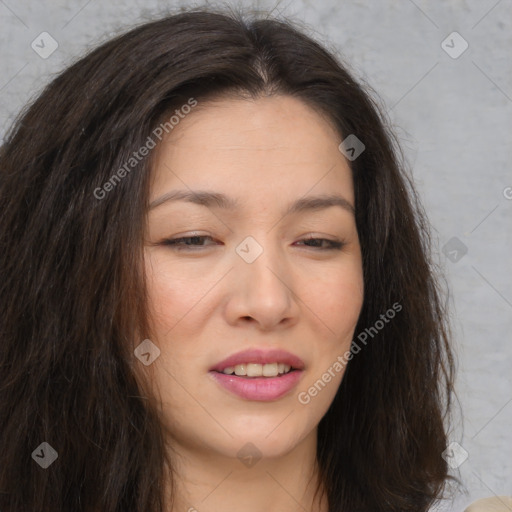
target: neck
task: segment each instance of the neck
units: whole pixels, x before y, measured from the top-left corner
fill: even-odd
[[[326,496],[314,496],[319,479],[318,465],[316,459],[316,428],[289,453],[273,457],[251,458],[249,449],[247,458],[241,459],[210,451],[205,451],[204,447],[193,447],[173,446],[174,492],[171,510],[169,485],[166,500],[168,505],[165,509],[174,512],[209,512],[241,509],[245,512],[266,512],[273,509],[282,512],[310,511],[315,512],[328,512]]]

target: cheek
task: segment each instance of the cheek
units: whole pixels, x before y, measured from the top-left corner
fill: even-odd
[[[150,316],[155,334],[160,336],[176,326],[205,296],[211,286],[209,280],[196,278],[192,280],[178,276],[174,270],[157,256],[150,255],[146,259],[146,274]]]
[[[347,268],[335,269],[323,273],[310,281],[304,292],[304,301],[312,311],[324,325],[329,338],[333,338],[338,341],[351,336],[356,325],[363,303],[363,292],[364,286],[361,266],[356,262]]]
[[[319,266],[313,272],[311,266],[307,269],[300,269],[296,275],[295,287],[298,296],[294,299],[303,303],[317,321],[320,327],[328,338],[332,336],[338,340],[351,335],[356,324],[362,306],[363,296],[363,280],[360,259],[354,257],[345,261],[343,265]],[[201,276],[195,272],[190,276],[189,269],[173,270],[161,254],[149,253],[146,257],[146,272],[150,314],[156,336],[161,336],[179,324],[180,331],[186,327],[187,322],[184,317],[193,314],[193,310],[201,303],[201,309],[209,309],[205,297],[218,280],[219,276],[204,273],[204,267]]]
[[[150,317],[155,334],[159,337],[167,330],[172,329],[179,321],[181,317],[185,314],[188,301],[186,291],[174,281],[171,289],[170,280],[167,280],[160,275],[153,275],[148,278],[147,289],[148,287],[149,309]],[[179,296],[180,300],[177,300]]]

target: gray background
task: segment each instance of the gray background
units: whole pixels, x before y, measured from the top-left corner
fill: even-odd
[[[512,495],[512,343],[512,279],[511,252],[512,174],[509,167],[512,160],[512,59],[512,0],[448,1],[405,0],[365,1],[263,0],[224,4],[269,10],[308,24],[314,36],[345,59],[355,76],[368,82],[378,93],[401,142],[432,225],[438,262],[447,277],[459,368],[457,386],[462,410],[449,439],[460,444],[470,456],[452,473],[462,479],[469,491],[459,496],[452,510],[460,510],[467,504],[483,496]],[[178,6],[205,5],[200,3],[150,0],[78,1],[0,0],[1,73],[0,78],[0,136],[4,136],[8,127],[25,104],[62,69],[89,49],[132,26]],[[470,46],[455,59],[441,47],[444,40],[456,30]],[[46,30],[59,44],[55,52],[44,60],[31,47],[32,40],[42,46],[39,35]],[[449,51],[458,53],[463,47],[459,40],[448,37]]]

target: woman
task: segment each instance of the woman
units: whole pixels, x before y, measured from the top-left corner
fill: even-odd
[[[401,160],[399,148],[373,100],[334,57],[290,23],[200,10],[178,14],[141,26],[99,47],[58,76],[15,124],[1,151],[2,257],[0,378],[1,430],[0,509],[4,511],[205,511],[243,509],[247,511],[427,511],[442,494],[449,470],[442,454],[448,444],[444,419],[450,407],[453,384],[453,358],[437,281],[430,264],[427,224]]]

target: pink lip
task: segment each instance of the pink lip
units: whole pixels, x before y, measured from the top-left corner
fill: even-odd
[[[252,349],[235,354],[220,362],[210,369],[210,374],[222,387],[246,400],[265,401],[277,400],[291,391],[298,383],[303,373],[304,363],[300,358],[288,352],[281,350],[264,350]],[[276,362],[289,365],[294,369],[286,374],[275,377],[243,377],[221,373],[226,368],[245,363],[254,363],[263,364]]]
[[[304,362],[298,357],[286,351],[275,349],[268,350],[254,349],[250,349],[235,354],[218,363],[209,370],[212,371],[221,372],[228,367],[233,367],[239,364],[248,363],[256,363],[261,364],[274,363],[274,362],[286,364],[297,370],[302,370],[304,367]]]
[[[275,377],[256,377],[250,378],[224,374],[214,371],[209,372],[213,377],[222,387],[246,400],[265,401],[276,400],[287,394],[296,386],[302,375],[303,370],[295,370],[281,376]]]

